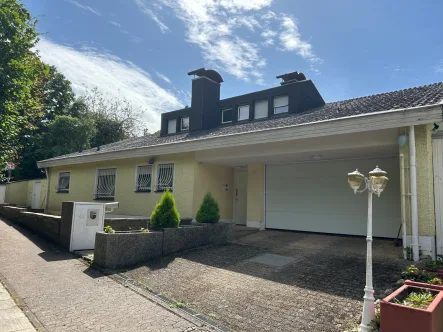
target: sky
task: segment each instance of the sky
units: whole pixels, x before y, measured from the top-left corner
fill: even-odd
[[[348,99],[443,81],[443,29],[440,23],[443,10],[443,1],[433,0],[410,1],[360,0],[149,0],[23,0],[23,3],[38,20],[38,30],[43,34],[36,48],[44,62],[55,66],[70,80],[77,95],[96,87],[110,98],[126,98],[135,106],[143,109],[143,121],[151,132],[159,129],[160,113],[174,110],[190,104],[191,79],[186,73],[202,67],[219,71],[223,78],[220,97],[225,98],[280,85],[276,75],[294,71],[302,72],[314,82],[326,102]]]

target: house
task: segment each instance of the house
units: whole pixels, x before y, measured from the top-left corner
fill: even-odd
[[[396,238],[403,221],[406,225],[406,244],[418,255],[419,248],[425,254],[443,254],[443,209],[441,177],[434,187],[434,174],[443,174],[443,138],[436,126],[442,122],[443,82],[435,84],[326,104],[313,82],[300,73],[290,73],[276,77],[282,79],[281,86],[220,100],[222,77],[215,71],[202,68],[192,72],[192,106],[162,114],[160,133],[135,138],[38,162],[38,166],[46,170],[48,177],[46,210],[58,214],[63,201],[115,200],[121,204],[116,213],[149,216],[164,190],[173,190],[181,216],[194,218],[205,193],[209,190],[219,202],[221,219],[252,227],[338,234],[366,235],[367,195],[354,195],[347,183],[347,173],[357,169],[366,175],[377,165],[388,173],[389,182],[381,197],[374,199],[374,237]]]

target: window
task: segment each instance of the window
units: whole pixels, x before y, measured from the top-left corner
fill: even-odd
[[[222,124],[227,123],[233,122],[232,121],[232,109],[225,109],[223,110],[222,111]]]
[[[94,199],[101,200],[113,200],[115,197],[116,172],[116,168],[109,168],[107,169],[98,169],[97,171],[96,186],[94,195]]]
[[[150,165],[144,165],[140,166],[137,166],[136,173],[136,182],[135,191],[138,192],[151,192],[152,170],[152,166]]]
[[[177,121],[176,119],[172,119],[168,121],[168,129],[167,133],[169,134],[176,133],[176,125]]]
[[[255,119],[266,118],[268,115],[268,100],[258,100],[260,101],[256,101],[254,107],[254,117]]]
[[[173,186],[174,168],[174,164],[159,164],[157,170],[157,182],[155,187],[155,191],[159,192],[166,191],[166,190],[173,191]]]
[[[288,113],[288,96],[279,96],[274,98],[274,114]]]
[[[185,131],[189,130],[189,117],[185,117],[181,119],[181,131]]]
[[[70,181],[70,172],[60,172],[59,174],[57,188],[57,193],[69,193]]]
[[[245,106],[240,106],[238,109],[238,121],[247,120],[249,119],[249,105],[243,105]]]

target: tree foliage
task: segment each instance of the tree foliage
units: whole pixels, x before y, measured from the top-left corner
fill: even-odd
[[[214,223],[218,222],[220,218],[218,202],[217,201],[212,195],[210,192],[207,192],[204,197],[201,205],[198,211],[196,216],[196,220],[201,223]]]
[[[62,115],[56,117],[55,120],[48,125],[48,129],[43,138],[42,147],[44,146],[44,151],[40,154],[48,153],[49,156],[57,156],[83,150],[90,147],[90,141],[95,133],[95,129],[94,122],[88,118],[76,118]]]
[[[6,162],[16,159],[19,146],[19,137],[26,131],[35,128],[34,123],[42,117],[42,102],[41,85],[49,73],[49,67],[43,64],[38,56],[32,49],[38,41],[38,33],[36,29],[36,22],[23,5],[15,0],[0,0],[0,170],[4,168]]]
[[[174,196],[171,192],[167,191],[163,193],[161,200],[157,204],[151,216],[150,223],[154,228],[175,228],[179,226],[180,222],[180,215],[176,207]]]

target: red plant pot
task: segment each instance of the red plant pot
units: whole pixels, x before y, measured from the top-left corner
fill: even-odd
[[[439,277],[443,277],[443,270],[439,269],[438,268],[437,273]]]
[[[404,285],[385,298],[380,303],[380,332],[439,332],[443,331],[443,286],[438,286],[429,284],[414,282],[407,280]],[[415,289],[425,289],[429,290],[436,296],[427,309],[419,309],[406,306],[399,304],[393,302],[394,298],[403,297]]]

